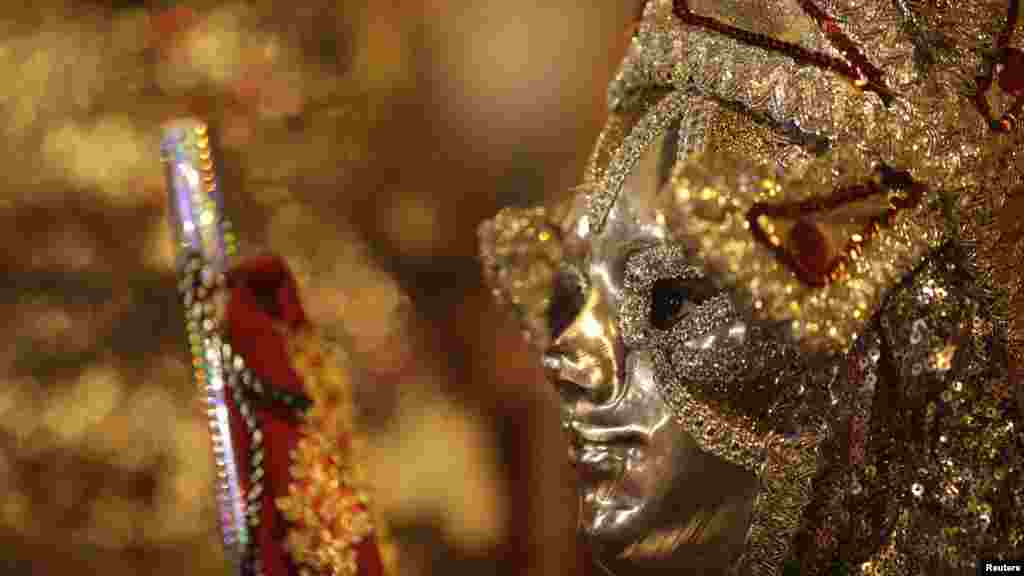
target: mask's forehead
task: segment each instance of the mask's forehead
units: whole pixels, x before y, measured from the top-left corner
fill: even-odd
[[[675,158],[676,130],[670,130],[659,135],[644,148],[631,166],[625,166],[628,171],[619,191],[587,190],[576,198],[565,221],[566,256],[578,264],[585,262],[603,263],[620,262],[630,252],[639,246],[663,242],[666,237],[665,221],[658,206],[658,192],[666,182]],[[606,206],[595,207],[591,194],[614,194],[614,200]],[[608,181],[604,180],[595,186],[609,186]]]

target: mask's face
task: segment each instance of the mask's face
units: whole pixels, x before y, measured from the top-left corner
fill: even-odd
[[[745,346],[746,328],[728,299],[686,261],[683,251],[665,242],[666,228],[655,207],[655,195],[665,182],[675,157],[673,131],[669,135],[656,140],[636,163],[602,229],[596,233],[581,201],[569,217],[569,232],[564,239],[564,259],[549,312],[552,343],[545,355],[545,364],[562,397],[562,421],[572,440],[568,455],[580,474],[580,529],[599,543],[623,550],[667,528],[675,533],[674,547],[703,541],[710,524],[744,524],[746,505],[757,484],[752,474],[699,450],[694,439],[682,429],[662,392],[670,380],[716,378],[715,369],[737,369],[727,356]],[[743,525],[732,531],[742,544]]]

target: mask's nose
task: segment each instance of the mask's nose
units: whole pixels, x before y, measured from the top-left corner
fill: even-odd
[[[555,384],[564,402],[573,404],[582,402],[596,406],[614,403],[623,393],[621,373],[624,352],[613,308],[610,304],[608,296],[597,286],[588,291],[583,305],[573,320],[563,332],[557,335],[544,357],[544,364],[551,382]]]

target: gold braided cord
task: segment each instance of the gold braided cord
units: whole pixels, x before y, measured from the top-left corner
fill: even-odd
[[[351,576],[358,573],[359,560],[356,546],[373,536],[386,575],[398,574],[397,551],[383,520],[372,506],[364,461],[364,440],[355,429],[350,380],[337,356],[326,350],[322,339],[312,330],[306,329],[289,340],[290,353],[294,367],[301,377],[312,404],[301,425],[299,442],[292,456],[291,482],[287,495],[277,500],[276,504],[290,524],[286,544],[287,549],[303,574],[329,574],[333,576]]]

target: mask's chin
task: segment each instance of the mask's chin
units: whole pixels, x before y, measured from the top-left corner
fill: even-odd
[[[625,546],[643,537],[652,527],[651,510],[657,509],[657,503],[619,493],[613,488],[599,484],[581,487],[579,518],[579,531],[588,539],[601,546]]]

